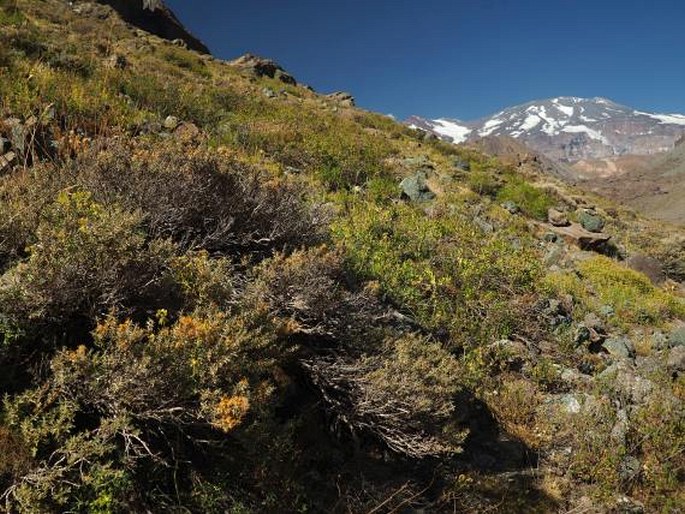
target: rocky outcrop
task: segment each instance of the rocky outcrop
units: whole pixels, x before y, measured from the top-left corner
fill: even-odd
[[[355,99],[350,93],[339,91],[326,95],[326,99],[327,98],[345,107],[355,107]]]
[[[188,48],[204,54],[210,54],[208,47],[186,29],[170,9],[166,6],[162,0],[97,0],[98,3],[108,5],[118,12],[122,19],[134,26],[165,39],[172,41],[177,40],[183,41]]]
[[[229,65],[242,69],[251,73],[258,77],[267,77],[277,79],[286,84],[297,85],[296,79],[282,68],[279,64],[272,60],[264,58],[249,53],[229,62]]]

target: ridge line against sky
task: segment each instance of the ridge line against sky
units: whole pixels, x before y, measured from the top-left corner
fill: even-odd
[[[249,51],[276,60],[301,81],[324,93],[343,89],[352,92],[361,107],[391,114],[401,119],[413,114],[434,118],[478,119],[531,100],[561,96],[604,97],[640,110],[669,113],[685,113],[685,59],[682,52],[685,47],[685,2],[681,0],[491,0],[348,0],[343,4],[329,0],[252,0],[234,3],[218,0],[165,0],[184,24],[210,47],[215,56],[229,60]]]

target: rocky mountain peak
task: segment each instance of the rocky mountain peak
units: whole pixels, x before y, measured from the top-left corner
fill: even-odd
[[[583,159],[598,159],[630,154],[647,155],[669,151],[685,132],[685,115],[643,112],[602,97],[586,98],[564,96],[530,102],[503,110],[489,117],[468,122],[446,119],[428,120],[414,116],[406,121],[410,126],[433,133],[444,139],[457,143],[468,141],[487,136],[508,136],[520,140],[525,144],[553,159],[569,162],[574,162]]]

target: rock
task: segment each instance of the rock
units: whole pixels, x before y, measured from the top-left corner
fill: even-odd
[[[685,346],[676,346],[669,351],[667,362],[667,366],[668,370],[674,373],[681,373],[685,372]]]
[[[16,154],[12,151],[0,156],[0,174],[4,173],[8,171],[13,167],[16,162]]]
[[[558,235],[553,232],[546,232],[543,236],[543,240],[547,242],[554,243],[558,241],[559,237]]]
[[[0,155],[1,155],[7,152],[11,149],[11,144],[10,140],[6,139],[7,138],[0,137]]]
[[[262,93],[265,97],[270,98],[276,98],[277,96],[277,94],[270,88],[266,87],[262,89]]]
[[[685,325],[679,326],[671,330],[668,336],[668,344],[670,347],[685,346]]]
[[[431,191],[426,182],[426,174],[422,172],[419,172],[406,178],[399,184],[402,191],[401,196],[402,198],[417,202],[429,201],[434,199],[436,195]]]
[[[663,271],[663,266],[657,259],[641,254],[636,254],[626,260],[626,265],[634,270],[642,273],[648,277],[652,283],[658,286],[663,284],[667,279],[667,277]]]
[[[454,167],[459,170],[464,171],[470,171],[470,163],[468,160],[457,157],[454,161]]]
[[[645,507],[641,503],[624,496],[617,500],[615,507],[615,512],[618,514],[645,514]]]
[[[512,201],[506,201],[500,206],[503,208],[511,214],[516,214],[520,212],[520,209],[517,204]]]
[[[179,120],[177,117],[173,116],[169,115],[171,116],[167,116],[163,123],[163,126],[165,129],[173,131],[179,124]]]
[[[598,215],[592,211],[588,210],[582,210],[578,218],[581,225],[584,229],[590,232],[596,233],[600,233],[603,229],[605,224],[604,220]]]
[[[339,91],[326,95],[326,98],[346,107],[355,107],[355,99],[350,93]]]
[[[10,139],[12,148],[18,153],[23,154],[25,150],[27,131],[24,125],[18,118],[9,118],[4,121],[4,125],[10,130]]]
[[[120,54],[114,54],[107,58],[105,62],[105,66],[111,69],[124,69],[128,66],[128,62],[125,56]]]
[[[614,316],[615,312],[614,308],[610,305],[603,305],[599,308],[599,312],[603,317],[608,318]]]
[[[174,39],[170,42],[174,45],[183,48],[188,48],[188,47],[187,43],[182,39],[178,38],[176,39]]]
[[[189,48],[204,54],[210,54],[208,47],[195,37],[183,26],[170,9],[166,6],[162,0],[145,0],[141,1],[121,0],[98,0],[99,3],[111,6],[126,22],[139,29],[170,41],[180,40]]]
[[[576,396],[571,394],[565,394],[560,397],[559,400],[560,403],[565,412],[571,414],[576,414],[580,412],[582,407],[580,402]]]
[[[628,433],[629,423],[628,415],[626,409],[620,409],[617,413],[617,419],[613,427],[611,432],[611,436],[615,441],[621,445],[626,445],[626,438]]]
[[[633,343],[626,337],[621,337],[617,338],[610,338],[604,341],[602,346],[612,357],[626,359],[634,357],[635,351]]]
[[[607,242],[611,239],[611,236],[604,234],[590,232],[577,223],[570,223],[570,225],[565,227],[558,227],[552,226],[551,230],[563,238],[567,243],[575,245],[584,250],[598,250],[605,246]]]
[[[576,346],[580,346],[586,342],[590,341],[591,337],[591,332],[589,328],[581,324],[576,330],[574,337],[574,343]]]
[[[591,330],[596,332],[600,334],[604,333],[606,329],[604,322],[594,313],[588,313],[583,320],[583,324]]]
[[[555,226],[560,227],[568,226],[570,223],[566,214],[554,208],[550,208],[548,211],[548,221],[551,225]]]
[[[473,220],[476,225],[485,233],[490,234],[494,232],[495,230],[494,226],[490,223],[479,217],[475,217]]]
[[[201,133],[200,129],[192,122],[183,122],[178,125],[174,131],[174,137],[181,141],[188,142],[193,141],[198,139]]]
[[[432,174],[435,168],[433,164],[429,158],[425,156],[415,157],[407,158],[402,161],[402,164],[406,167],[410,169],[422,172],[428,175]]]
[[[297,84],[296,80],[290,75],[278,64],[275,61],[256,56],[248,53],[228,63],[229,65],[243,69],[252,73],[258,77],[267,77],[277,79],[285,83],[293,85]]]
[[[619,475],[622,480],[626,481],[635,479],[639,474],[641,470],[642,466],[639,460],[632,456],[626,456],[621,462],[619,466]]]
[[[608,367],[597,376],[600,381],[604,381],[613,388],[626,399],[637,405],[642,404],[647,401],[654,390],[654,384],[649,380],[637,374],[635,370],[627,364],[627,361],[623,360],[615,363]]]

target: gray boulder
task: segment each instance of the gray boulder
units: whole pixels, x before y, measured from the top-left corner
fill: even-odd
[[[578,219],[582,227],[589,232],[598,233],[602,232],[605,225],[604,219],[595,213],[594,211],[584,210],[580,212]]]
[[[618,337],[616,338],[609,338],[605,340],[602,346],[612,357],[625,359],[632,358],[635,354],[634,344],[626,337]]]
[[[670,350],[668,355],[667,366],[668,370],[674,373],[681,373],[685,372],[685,346],[676,346]]]
[[[432,200],[436,197],[435,193],[431,191],[427,184],[427,178],[425,173],[421,172],[417,172],[417,173],[404,179],[400,184],[401,192],[401,198],[415,202],[423,202]]]
[[[548,211],[548,220],[551,225],[559,227],[568,226],[570,223],[566,214],[554,208],[550,208]]]

